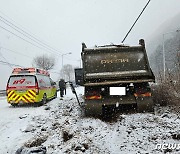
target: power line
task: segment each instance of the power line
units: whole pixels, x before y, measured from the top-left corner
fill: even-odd
[[[1,26],[0,27],[1,28],[10,33],[23,40],[26,42],[27,42],[32,45],[42,50],[45,50],[49,52],[49,50],[45,49],[44,49],[41,47],[40,47],[33,43],[25,39],[20,36],[19,36],[16,34],[5,28]]]
[[[133,24],[128,32],[124,38],[121,43],[123,43],[131,31],[132,29],[135,25],[138,20],[148,5],[151,0],[149,0],[139,15]]]
[[[17,64],[16,64],[3,61],[0,60],[0,64],[1,63],[5,65],[14,66],[23,67],[25,67]],[[61,74],[59,73],[54,71],[50,71],[50,73]],[[52,70],[54,70],[53,68]],[[11,66],[11,68],[12,68],[12,67]]]
[[[38,39],[37,39],[33,36],[17,26],[12,23],[1,16],[0,17],[0,21],[1,21],[5,24],[12,28],[16,31],[18,32],[29,39],[35,42],[39,45],[43,46],[45,48],[54,52],[56,51],[58,51],[54,49],[48,45],[44,43]],[[59,51],[57,52],[55,52],[59,54],[59,52]]]
[[[14,22],[16,22],[14,20],[9,17],[1,11],[0,12],[1,14],[5,16],[10,20]]]
[[[27,55],[21,53],[7,48],[0,46],[0,49],[2,49],[15,53],[26,57],[31,59],[34,58]]]
[[[1,61],[0,59],[0,63],[4,64],[2,65],[7,65],[11,67],[12,69],[13,67],[11,66],[23,67],[25,67],[17,64],[10,63],[5,61]],[[61,74],[61,73],[54,71],[50,71],[50,73]],[[52,70],[54,70],[53,68]]]
[[[11,63],[3,61],[0,61],[0,63],[2,63],[8,65],[14,66],[23,67],[23,66]]]
[[[3,55],[0,51],[0,54],[7,63],[9,62],[7,60]],[[9,66],[12,68],[12,66],[10,64]],[[0,47],[0,49],[1,49],[1,48]]]
[[[0,45],[0,49],[2,49],[10,51],[15,53],[26,57],[31,59],[34,58],[20,53],[16,51],[6,48],[5,48],[1,46]],[[54,69],[50,69],[55,71],[51,73],[61,74],[57,72],[58,71]],[[12,64],[11,63],[10,63],[5,59],[6,58],[2,56],[5,60],[6,61],[6,65],[8,64]],[[21,65],[15,64],[12,65],[19,66]],[[1,51],[0,54],[2,55]],[[2,62],[2,61],[1,60],[1,62]]]
[[[43,42],[42,40],[36,38],[35,35],[31,34],[33,33],[27,32],[24,30],[22,29],[26,29],[27,31],[27,29],[23,27],[23,26],[19,24],[4,13],[1,11],[0,12],[1,14],[6,17],[10,20],[12,21],[12,22],[8,21],[8,20],[1,16],[1,18],[5,20],[5,21],[9,23],[15,27],[19,29],[30,36],[43,44],[56,51],[59,53],[59,50],[58,50],[47,44],[47,42]],[[21,27],[23,28],[20,28],[11,22],[17,23],[15,24],[19,25]]]

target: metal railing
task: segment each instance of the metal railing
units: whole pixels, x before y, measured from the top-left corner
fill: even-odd
[[[6,90],[0,90],[0,96],[5,96],[6,94]]]

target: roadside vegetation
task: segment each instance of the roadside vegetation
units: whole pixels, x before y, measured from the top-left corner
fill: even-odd
[[[164,41],[164,45],[165,63],[165,74],[163,68],[164,64],[163,57],[163,46],[159,45],[154,53],[151,57],[151,62],[153,71],[156,77],[156,84],[153,84],[152,87],[154,100],[156,104],[165,105],[176,105],[180,106],[180,34],[176,33],[170,38]]]
[[[152,88],[153,93],[153,97],[155,104],[159,104],[163,106],[170,105],[176,105],[180,106],[180,83],[179,81],[173,82],[174,81],[170,79],[172,78],[169,78],[164,81],[165,80],[161,80],[157,81],[157,84],[153,85]]]

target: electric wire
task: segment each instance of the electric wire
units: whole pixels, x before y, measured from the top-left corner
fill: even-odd
[[[1,16],[2,19],[9,23],[13,26],[17,28],[23,32],[27,34],[38,41],[52,49],[58,52],[59,54],[60,51],[47,44],[47,42],[41,40],[35,37],[38,37],[30,32],[26,32],[28,31],[26,28],[19,24],[15,21],[0,10],[0,13],[4,16],[6,17],[3,17]],[[15,25],[19,25],[19,27],[17,26]],[[16,24],[11,23],[13,22]],[[8,19],[9,20],[6,19],[7,17]],[[12,22],[9,21],[10,19],[11,21]],[[22,28],[19,28],[20,27]],[[24,29],[26,30],[23,30]]]
[[[15,64],[3,61],[0,60],[0,64],[1,63],[8,65],[21,67],[25,67],[17,64]]]
[[[0,60],[0,63],[4,65],[8,65],[12,67],[10,68],[14,68],[12,66],[22,67],[23,69],[23,67],[26,68],[24,66],[12,63],[11,63],[4,61]],[[51,68],[50,73],[61,74],[55,71],[51,71],[51,70],[55,70],[56,69],[52,69]]]
[[[58,52],[53,51],[56,50],[50,47],[50,46],[35,38],[35,37],[28,33],[23,30],[12,23],[1,16],[0,17],[0,21],[12,28],[16,31],[18,32],[32,41],[36,42],[37,44],[42,46],[47,49],[52,51],[58,54],[61,54]]]
[[[0,15],[0,21],[7,25],[19,33],[31,40],[37,43],[38,45],[37,45],[33,43],[28,40],[27,40],[13,32],[0,25],[0,29],[1,28],[15,36],[32,45],[40,49],[44,49],[43,48],[38,46],[39,45],[42,46],[48,50],[45,51],[49,50],[47,51],[51,50],[51,52],[57,53],[54,51],[57,51],[58,56],[60,53],[60,52],[47,44],[38,39],[31,34],[27,32],[21,28],[20,28]],[[1,46],[0,47],[1,48],[5,50],[10,51],[15,53],[26,57],[30,58],[32,58],[28,56],[15,51],[10,49],[5,48]],[[6,62],[0,61],[2,63],[11,66],[11,65],[18,66],[22,67],[22,66],[15,64],[10,63],[5,59]],[[8,18],[15,23],[16,23],[15,21],[10,18],[1,11],[0,12],[0,13],[7,17]],[[54,73],[59,74],[61,73],[55,72],[51,72]],[[76,61],[78,60],[74,60],[72,61]],[[73,59],[68,59],[71,60]]]
[[[27,32],[21,28],[20,28],[11,22],[9,21],[5,18],[0,15],[0,21],[2,21],[2,22],[15,30],[29,39],[35,42],[42,46],[43,43],[45,46],[43,46],[43,47],[47,46],[52,49],[58,52],[57,54],[60,54],[59,51],[46,44],[40,40],[35,37],[31,34]],[[6,15],[1,11],[0,12],[0,13],[7,17],[7,18],[17,24],[17,23]],[[9,32],[14,35],[16,33],[11,32],[13,31],[8,30],[3,27],[3,29]],[[77,60],[66,58],[69,60],[77,61]],[[6,50],[13,51],[11,50],[6,48]],[[15,35],[18,37],[20,36]],[[23,40],[25,41],[24,37]],[[37,43],[40,42],[41,44]],[[29,40],[28,43],[30,43]],[[0,27],[2,28],[1,25]],[[22,37],[21,38],[22,40]],[[31,37],[33,38],[30,38]],[[38,41],[35,41],[36,40]]]
[[[0,54],[4,60],[8,63],[7,59],[5,58],[1,52],[0,53]],[[9,66],[12,68],[12,66],[10,64]],[[1,51],[1,47],[0,49]]]
[[[29,41],[18,35],[7,29],[0,25],[0,29],[1,28],[8,32],[21,39],[25,41],[26,42],[27,42],[32,45],[42,50],[44,50],[48,52],[50,51],[46,49],[44,49],[41,47],[40,47],[33,43]],[[51,51],[51,53],[52,53],[52,52]]]
[[[123,43],[133,28],[140,17],[143,13],[146,8],[150,2],[152,0],[149,0],[139,15],[133,24],[128,32],[125,36],[121,43]]]
[[[21,55],[28,58],[32,59],[33,57],[28,56],[19,52],[13,50],[0,46],[0,49],[2,49],[12,52],[16,54]]]
[[[13,52],[17,54],[24,56],[30,59],[33,59],[33,57],[32,57],[22,54],[18,52],[10,49],[8,49],[1,46],[0,46],[0,49],[3,49],[11,52]],[[14,66],[18,66],[18,67],[20,66],[22,67],[21,65],[18,65],[18,64],[12,64],[12,63],[10,63],[7,61],[7,59],[5,59],[5,57],[2,55],[1,51],[0,54],[5,59],[6,62],[3,63],[3,64],[8,65],[12,68],[11,66],[14,65]],[[55,71],[52,72],[51,73],[61,74],[56,71],[55,69],[50,69]],[[2,61],[1,62],[2,63]],[[24,66],[23,66],[24,67]]]

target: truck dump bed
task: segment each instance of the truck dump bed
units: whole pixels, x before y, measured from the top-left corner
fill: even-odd
[[[146,52],[145,47],[144,45],[132,46],[112,45],[114,46],[105,46],[93,48],[88,48],[84,47],[82,53],[83,68],[84,74],[84,85],[87,86],[105,85],[110,84],[127,83],[150,82],[154,82],[155,79],[153,74],[150,68]]]

